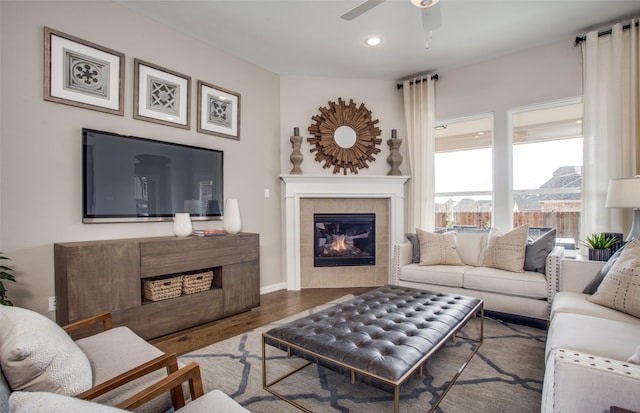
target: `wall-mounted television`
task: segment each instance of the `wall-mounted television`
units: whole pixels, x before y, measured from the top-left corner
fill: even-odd
[[[170,221],[176,212],[189,212],[193,220],[210,220],[221,219],[223,212],[223,155],[222,151],[100,131],[84,128],[82,132],[83,223],[155,221]]]

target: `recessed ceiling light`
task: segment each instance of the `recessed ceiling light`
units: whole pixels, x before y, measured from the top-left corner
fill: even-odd
[[[439,0],[411,0],[411,1],[416,7],[423,8],[428,8],[433,6],[439,2]]]
[[[367,39],[366,39],[365,43],[370,46],[377,46],[381,43],[381,39],[379,37],[373,36]]]

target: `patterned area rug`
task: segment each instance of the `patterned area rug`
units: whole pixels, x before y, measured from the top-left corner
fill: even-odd
[[[540,412],[546,331],[530,327],[507,323],[484,317],[484,343],[438,407],[437,412]],[[346,296],[340,299],[187,354],[180,357],[182,362],[196,361],[201,368],[205,390],[221,389],[252,412],[300,412],[296,408],[262,389],[262,363],[261,334],[274,326],[286,323],[352,297]],[[393,398],[391,394],[372,386],[361,383],[351,384],[350,378],[313,364],[277,384],[276,389],[314,412],[393,412]],[[474,344],[457,338],[438,352],[427,364],[422,377],[415,376],[401,387],[400,411],[427,411],[438,398],[470,353]],[[285,353],[267,345],[267,353],[269,379],[273,379],[302,364],[301,360],[287,358]],[[477,337],[479,330],[479,320],[472,320],[460,334]]]

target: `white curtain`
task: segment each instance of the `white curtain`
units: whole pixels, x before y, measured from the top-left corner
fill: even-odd
[[[435,111],[435,81],[430,75],[405,81],[403,85],[404,108],[407,136],[407,152],[411,178],[409,182],[408,200],[407,229],[412,232],[415,228],[433,229],[435,220],[434,212],[434,165],[435,143],[434,133]]]
[[[582,45],[584,94],[584,119],[583,123],[584,141],[583,198],[581,218],[581,239],[594,232],[626,232],[630,228],[631,218],[631,211],[617,208],[604,208],[609,179],[631,177],[637,173],[638,162],[637,157],[638,145],[639,101],[639,43],[638,30],[635,19],[629,29],[623,30],[622,24],[613,25],[611,35],[599,35],[596,31],[588,33]]]

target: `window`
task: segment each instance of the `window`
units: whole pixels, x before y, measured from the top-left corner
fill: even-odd
[[[517,226],[527,223],[532,227],[549,227],[556,228],[558,241],[568,249],[575,249],[579,234],[581,202],[581,189],[583,156],[582,147],[583,140],[582,129],[583,105],[578,101],[565,101],[535,107],[516,110],[511,112],[513,144],[513,196],[514,208],[513,225]]]
[[[492,164],[493,118],[491,114],[477,116],[437,123],[435,130],[435,228],[459,228],[464,227],[483,228],[491,226],[492,202]]]

